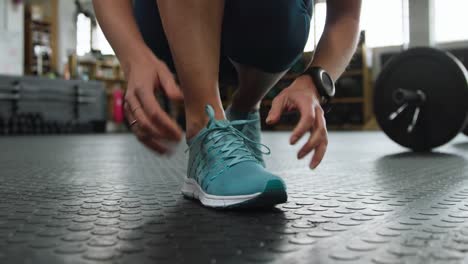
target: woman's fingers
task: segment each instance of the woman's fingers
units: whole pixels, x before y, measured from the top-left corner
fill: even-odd
[[[328,142],[324,141],[326,142],[322,142],[320,145],[319,144],[315,150],[314,155],[311,162],[309,166],[310,166],[311,169],[314,169],[320,164],[324,157],[326,152]]]
[[[311,132],[311,135],[310,135],[308,140],[307,141],[301,148],[298,153],[298,159],[302,159],[303,158],[313,150],[321,143],[322,139],[321,135],[315,131],[316,132]]]
[[[312,168],[316,168],[323,158],[328,144],[327,133],[324,116],[323,110],[319,107],[317,107],[316,111],[316,120],[315,118],[314,123],[310,128],[310,136],[308,140],[298,152],[298,158],[301,159],[314,150],[314,154],[310,166]]]
[[[168,152],[168,148],[161,144],[158,140],[161,136],[159,132],[154,128],[148,128],[147,125],[148,121],[144,114],[138,105],[133,99],[127,100],[133,103],[125,103],[124,106],[125,113],[127,120],[130,124],[132,132],[135,134],[139,141],[149,148],[155,151],[160,154],[164,154]]]
[[[269,124],[274,124],[278,122],[284,109],[285,105],[285,97],[280,94],[281,95],[279,95],[273,99],[271,108],[268,115],[266,119],[266,123]]]
[[[136,90],[136,96],[143,109],[142,108],[144,114],[149,121],[156,126],[161,133],[163,133],[163,136],[168,139],[178,141],[182,138],[182,131],[178,126],[160,106],[158,102],[154,93],[153,89],[146,89],[140,88]]]
[[[326,127],[326,123],[323,110],[320,108],[317,112],[321,113],[317,115],[316,122],[317,132],[319,135],[320,139],[319,143],[315,149],[314,154],[311,161],[310,166],[311,169],[314,169],[320,164],[324,157],[328,146],[328,133]]]
[[[128,104],[128,110],[126,110],[126,115],[129,115],[133,117],[133,119],[128,121],[132,122],[132,120],[137,120],[138,127],[138,131],[140,131],[144,133],[146,137],[162,137],[161,133],[157,127],[153,125],[147,116],[143,108],[143,107],[134,95],[133,96],[131,91],[127,91],[128,93],[126,94],[125,103]]]
[[[167,66],[167,65],[162,62],[159,65],[159,75],[158,75],[161,86],[164,91],[169,98],[173,100],[182,100],[183,98],[183,94],[180,88],[177,84],[172,73]]]
[[[160,154],[164,154],[168,152],[168,149],[162,144],[157,141],[158,139],[150,136],[141,129],[139,127],[138,120],[133,114],[129,107],[125,107],[125,111],[127,119],[130,123],[131,125],[131,129],[141,143],[142,143],[147,147],[154,151],[155,151]]]
[[[300,113],[300,119],[297,125],[293,131],[291,136],[290,141],[291,144],[295,144],[298,140],[302,138],[305,133],[311,130],[314,125],[316,116],[315,109],[311,103],[307,100],[303,99],[298,99],[298,102],[296,102],[297,107]]]

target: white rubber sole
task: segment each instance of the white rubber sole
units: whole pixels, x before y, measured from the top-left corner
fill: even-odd
[[[262,194],[261,192],[249,195],[227,196],[220,196],[212,195],[205,193],[199,185],[195,180],[189,178],[185,178],[183,186],[181,191],[184,196],[194,199],[198,199],[204,206],[211,207],[222,208],[226,207],[230,207],[247,202],[248,201],[256,198]]]

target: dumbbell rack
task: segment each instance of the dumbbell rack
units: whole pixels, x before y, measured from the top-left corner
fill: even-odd
[[[44,78],[32,77],[22,77],[4,76],[0,75],[0,135],[45,134],[56,134],[105,132],[106,114],[106,109],[105,90],[102,84],[98,82],[70,81],[60,80],[52,80]]]

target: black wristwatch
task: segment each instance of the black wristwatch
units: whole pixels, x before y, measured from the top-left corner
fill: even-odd
[[[304,72],[311,77],[316,87],[321,98],[321,103],[324,108],[329,108],[329,104],[330,100],[334,97],[335,93],[335,85],[331,77],[323,68],[319,67],[310,67]]]

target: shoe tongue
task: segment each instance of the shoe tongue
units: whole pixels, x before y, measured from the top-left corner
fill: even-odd
[[[227,120],[216,120],[215,117],[214,109],[210,106],[212,105],[206,105],[205,110],[206,113],[209,119],[208,123],[205,128],[204,128],[194,137],[188,140],[187,139],[187,144],[190,146],[195,139],[196,138],[205,131],[209,129],[220,127],[226,127],[230,125],[230,122]]]
[[[230,125],[230,122],[227,120],[218,120],[212,119],[211,121],[211,118],[208,124],[207,123],[207,128],[225,127],[226,127]]]
[[[207,105],[205,108],[205,111],[209,118],[209,121],[207,125],[207,128],[224,127],[225,127],[229,126],[230,122],[227,120],[216,120],[215,118],[215,114],[214,110],[211,105]]]

